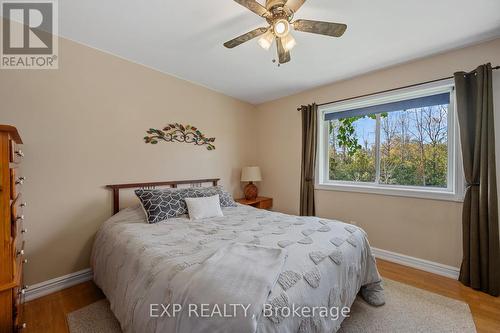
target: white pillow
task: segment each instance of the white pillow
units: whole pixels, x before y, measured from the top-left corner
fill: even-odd
[[[191,220],[195,220],[205,218],[218,217],[222,217],[223,215],[220,204],[219,194],[212,196],[208,197],[192,198],[184,198],[188,209],[188,213]]]

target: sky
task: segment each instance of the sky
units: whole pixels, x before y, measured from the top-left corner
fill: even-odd
[[[368,143],[368,145],[374,145],[376,138],[375,132],[376,126],[376,120],[366,117],[356,121],[354,124],[356,129],[356,135],[358,139],[358,143],[364,147],[365,139]],[[403,110],[389,113],[388,116],[393,119],[403,112],[411,112],[415,109],[405,111]],[[409,130],[415,132],[415,124],[412,122],[410,122]],[[381,136],[381,141],[384,142],[384,134],[382,131]]]

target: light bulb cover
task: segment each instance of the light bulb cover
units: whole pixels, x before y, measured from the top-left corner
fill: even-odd
[[[274,36],[272,32],[271,31],[267,31],[258,41],[258,43],[263,49],[268,50],[269,50],[274,40]]]
[[[276,21],[275,21],[273,25],[273,30],[275,35],[280,38],[285,36],[289,33],[290,27],[290,25],[288,21],[284,19],[280,19]]]
[[[293,34],[289,34],[283,38],[283,46],[286,51],[289,51],[295,47],[296,45],[297,44],[295,38],[291,35]]]

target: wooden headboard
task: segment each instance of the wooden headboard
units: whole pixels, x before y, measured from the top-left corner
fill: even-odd
[[[119,213],[120,208],[119,190],[123,189],[154,189],[161,186],[167,186],[172,188],[176,188],[180,185],[190,185],[194,186],[196,185],[200,186],[205,183],[210,183],[214,186],[217,186],[218,182],[221,179],[218,178],[214,179],[210,179],[188,180],[170,181],[156,182],[134,183],[124,184],[106,185],[106,188],[113,190],[113,214]]]

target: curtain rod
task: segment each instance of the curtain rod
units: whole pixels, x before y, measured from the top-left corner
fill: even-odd
[[[342,99],[318,104],[318,106],[322,106],[334,103],[346,101],[354,99],[366,97],[383,93],[391,92],[397,90],[403,89],[410,88],[426,84],[437,82],[454,78],[454,76],[448,76],[450,77],[446,77],[419,83],[409,85],[380,91],[375,92],[361,95]],[[491,70],[496,70],[500,69],[500,66],[496,66],[491,68],[493,69]],[[299,107],[296,111],[301,111],[303,107]]]

